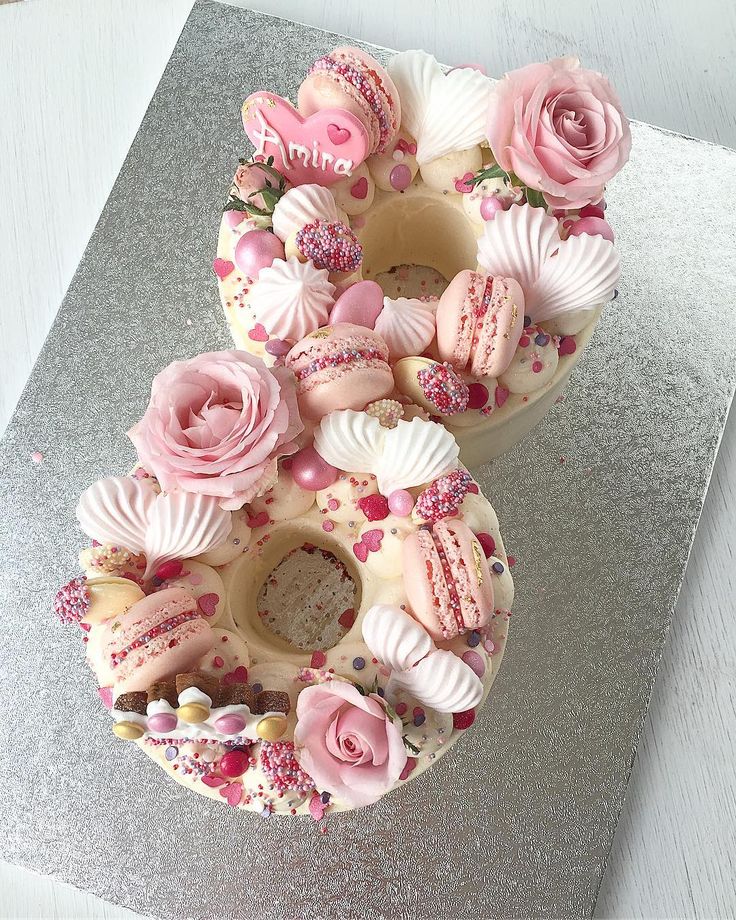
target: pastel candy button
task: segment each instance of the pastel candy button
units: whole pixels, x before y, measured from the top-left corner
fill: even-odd
[[[144,730],[139,724],[127,721],[122,721],[114,724],[112,729],[114,734],[119,738],[126,740],[136,740],[143,736]]]
[[[178,717],[189,724],[199,724],[206,721],[210,714],[210,709],[206,705],[195,702],[191,702],[183,705],[178,708]]]
[[[286,718],[282,716],[269,716],[260,720],[257,726],[257,733],[259,738],[268,741],[274,741],[281,737],[286,730],[287,724]]]
[[[151,731],[158,733],[166,733],[175,730],[178,722],[177,716],[172,713],[162,712],[155,713],[148,717],[148,726]]]
[[[383,289],[373,280],[363,280],[350,285],[337,300],[330,314],[330,320],[332,324],[348,322],[372,329],[374,328],[376,320],[383,307]]]
[[[219,717],[214,724],[215,729],[222,734],[233,735],[237,734],[245,728],[246,721],[242,716],[232,713]]]

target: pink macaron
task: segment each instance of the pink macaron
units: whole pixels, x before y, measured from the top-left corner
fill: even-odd
[[[365,125],[370,141],[369,153],[382,153],[398,133],[401,120],[401,113],[398,92],[388,73],[374,58],[358,48],[344,46],[337,48],[314,63],[298,91],[298,109],[303,116],[308,116],[321,109],[328,108],[342,108],[356,116]]]
[[[394,387],[393,375],[388,360],[388,346],[378,334],[367,328],[350,323],[341,323],[316,330],[296,344],[285,357],[285,364],[294,372],[297,382],[297,397],[301,413],[307,418],[318,419],[332,411],[343,409],[363,409],[368,403],[388,395]]]
[[[479,542],[468,526],[460,520],[443,520],[409,535],[402,546],[404,584],[412,615],[422,624],[435,641],[449,640],[470,630],[479,628],[487,623],[493,611],[494,597],[490,573],[485,555]]]
[[[152,594],[133,604],[125,614],[106,622],[106,633],[100,646],[101,664],[109,670],[116,693],[146,690],[151,683],[192,670],[203,656],[211,650],[214,640],[211,627],[198,609],[196,599],[184,588],[170,588]]]
[[[459,370],[468,369],[475,377],[496,377],[508,367],[513,357],[523,330],[524,310],[524,294],[518,282],[510,278],[494,277],[465,269],[457,274],[441,296],[436,313],[438,350],[441,358]]]

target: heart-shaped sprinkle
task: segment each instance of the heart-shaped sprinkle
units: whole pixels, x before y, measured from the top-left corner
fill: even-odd
[[[471,172],[466,172],[462,177],[455,180],[454,186],[456,191],[461,194],[467,194],[473,191],[474,185],[473,187],[472,180],[475,175]]]
[[[311,657],[310,666],[315,669],[323,668],[327,661],[327,658],[324,652],[319,650],[313,652]]]
[[[309,807],[309,811],[314,820],[318,821],[322,820],[326,811],[329,806],[329,803],[323,803],[320,795],[316,792],[314,792],[310,800]]]
[[[353,544],[353,550],[354,554],[359,561],[365,563],[368,557],[368,547],[362,542]]]
[[[373,529],[365,532],[362,536],[362,542],[367,547],[370,552],[378,552],[381,547],[381,543],[385,532],[381,529]]]
[[[112,688],[110,687],[102,687],[97,689],[98,694],[102,702],[106,709],[111,710],[113,705]]]
[[[211,617],[215,615],[217,606],[219,603],[220,599],[218,594],[210,592],[202,595],[197,600],[198,609],[206,616]]]
[[[337,146],[339,146],[347,142],[351,136],[351,132],[346,128],[330,122],[327,127],[327,134],[331,142]]]
[[[509,395],[509,390],[504,387],[497,386],[495,390],[495,402],[497,407],[502,407],[506,401]]]
[[[223,683],[227,685],[247,683],[248,679],[248,672],[246,667],[242,666],[237,666],[234,671],[226,673],[222,679]]]
[[[368,192],[368,183],[367,178],[363,176],[351,187],[350,192],[351,196],[356,199],[361,200],[366,199]]]
[[[233,262],[217,257],[213,263],[213,269],[216,275],[222,280],[228,276],[233,271],[235,267]]]
[[[270,518],[266,511],[262,511],[257,514],[248,518],[248,526],[252,529],[265,526],[269,523]]]
[[[211,788],[217,788],[223,785],[225,781],[223,777],[212,775],[203,775],[202,778],[202,783]]]
[[[338,620],[338,622],[343,628],[348,629],[352,627],[356,618],[356,611],[352,608],[347,608],[341,615]]]
[[[264,326],[260,323],[256,323],[252,329],[248,331],[248,336],[252,341],[261,342],[265,342],[269,340],[269,335]]]

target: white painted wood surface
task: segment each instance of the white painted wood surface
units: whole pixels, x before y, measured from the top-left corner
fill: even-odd
[[[30,0],[0,8],[0,431],[11,413],[188,12],[191,0]],[[736,602],[733,543],[736,496],[736,425],[733,418],[724,440],[664,659],[597,911],[599,918],[650,917],[736,917],[736,717],[734,710],[736,651],[732,617]],[[618,0],[557,0],[401,0],[260,0],[259,9],[397,48],[424,47],[450,63],[482,62],[493,75],[532,60],[573,52],[612,78],[631,116],[736,147],[736,83],[733,64],[736,45],[736,10],[730,0]],[[57,883],[0,862],[0,918],[123,918],[134,914]]]

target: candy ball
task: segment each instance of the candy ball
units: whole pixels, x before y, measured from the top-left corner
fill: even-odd
[[[488,221],[493,220],[498,212],[505,209],[502,200],[497,195],[492,195],[490,196],[484,197],[480,205],[480,214],[484,221]]]
[[[332,485],[337,479],[338,473],[337,469],[326,462],[311,445],[300,451],[292,457],[291,474],[294,482],[302,488],[311,491],[319,491]]]
[[[162,734],[170,732],[175,730],[178,722],[176,715],[166,712],[159,712],[151,715],[148,719],[148,726],[151,731]]]
[[[614,235],[612,229],[606,220],[593,216],[588,216],[580,219],[572,224],[569,233],[570,236],[579,236],[583,234],[594,235],[599,235],[612,242],[614,241]]]
[[[241,716],[233,713],[221,716],[214,724],[215,729],[222,734],[235,735],[242,731],[245,727],[247,721]]]
[[[254,229],[243,235],[236,245],[234,255],[234,259],[238,269],[250,278],[255,279],[261,269],[271,266],[275,259],[285,259],[284,244],[272,233],[266,230]]]
[[[388,498],[388,506],[390,511],[398,516],[403,517],[410,515],[414,505],[414,499],[411,493],[407,490],[403,489],[392,491]]]
[[[247,752],[239,749],[234,749],[224,754],[220,762],[220,771],[222,775],[228,778],[234,778],[243,775],[249,767],[249,756]]]

